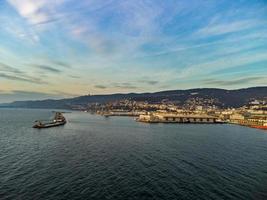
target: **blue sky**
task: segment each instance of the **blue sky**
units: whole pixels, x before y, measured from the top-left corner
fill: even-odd
[[[164,90],[206,87],[228,88],[229,89],[267,85],[267,0],[261,0],[167,0],[52,0],[0,0],[0,102],[6,102],[16,100],[70,97],[75,95],[127,92],[148,92]]]

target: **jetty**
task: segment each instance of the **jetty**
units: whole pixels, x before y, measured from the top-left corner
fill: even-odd
[[[151,113],[144,115],[140,115],[136,120],[136,121],[150,123],[187,123],[204,124],[219,123],[223,123],[222,121],[218,120],[218,118],[213,116],[205,115],[181,115],[177,114],[161,113]]]
[[[35,128],[41,129],[44,128],[49,128],[58,126],[62,126],[62,125],[66,124],[66,120],[62,113],[60,112],[55,112],[55,115],[53,120],[44,122],[45,121],[40,120],[36,120],[35,122],[36,124],[32,127]]]
[[[147,112],[137,111],[108,111],[104,112],[97,112],[97,114],[99,114],[105,117],[120,116],[133,117],[137,117],[141,115],[146,113]]]

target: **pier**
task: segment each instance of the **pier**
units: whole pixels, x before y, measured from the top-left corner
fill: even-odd
[[[137,117],[141,115],[147,113],[145,112],[133,111],[127,112],[129,111],[110,111],[108,112],[99,112],[98,114],[102,115],[106,117],[117,116],[124,116],[133,117]]]
[[[137,121],[141,122],[154,123],[200,123],[222,123],[216,117],[205,115],[185,115],[171,114],[155,113],[151,114],[153,113],[145,115],[140,115],[137,119]]]

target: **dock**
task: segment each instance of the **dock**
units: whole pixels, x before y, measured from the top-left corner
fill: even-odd
[[[172,114],[154,113],[150,113],[152,114],[140,115],[136,120],[136,121],[150,123],[189,123],[204,124],[219,123],[224,123],[217,119],[217,117],[206,115],[186,115]]]

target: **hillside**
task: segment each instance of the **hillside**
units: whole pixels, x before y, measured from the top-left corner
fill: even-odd
[[[215,105],[222,107],[239,107],[246,104],[250,101],[254,99],[260,99],[267,98],[267,87],[255,87],[243,89],[230,90],[210,88],[206,88],[183,90],[178,90],[164,91],[152,93],[139,93],[117,94],[100,95],[82,96],[73,98],[57,100],[53,100],[29,101],[18,101],[8,104],[3,104],[0,106],[10,107],[33,108],[61,108],[66,109],[76,105],[86,105],[89,103],[105,103],[120,100],[126,99],[138,101],[146,101],[150,103],[158,103],[162,101],[162,100],[174,102],[181,105],[185,104],[188,100],[193,99],[211,99],[215,100]]]

